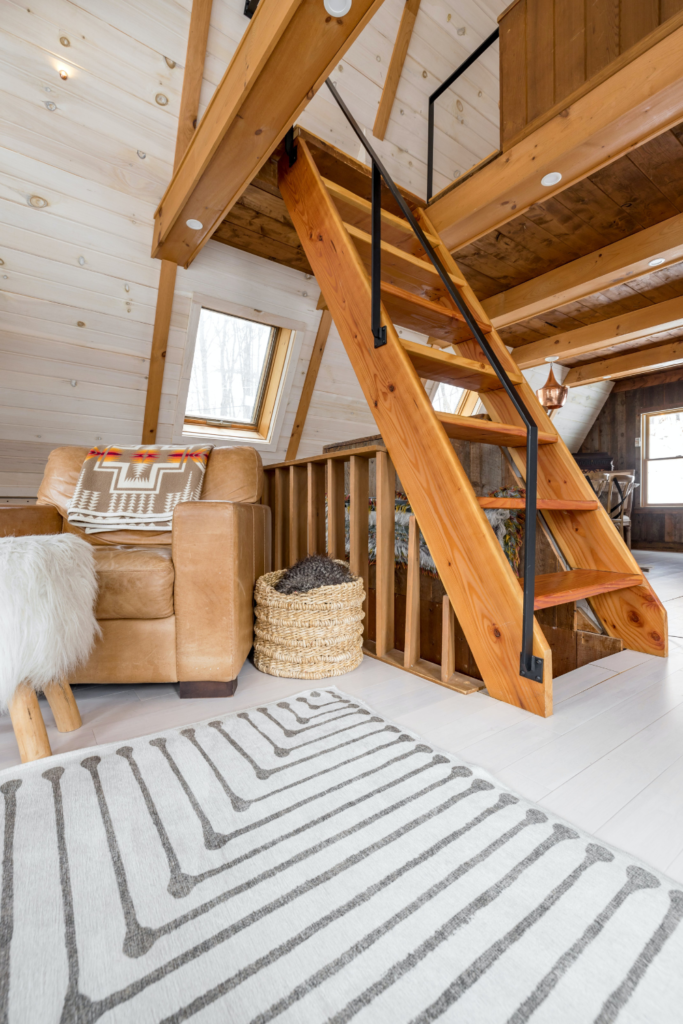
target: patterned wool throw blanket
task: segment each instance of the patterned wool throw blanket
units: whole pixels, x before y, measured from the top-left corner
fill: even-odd
[[[432,746],[346,694],[330,686],[186,727],[53,757],[0,771],[0,834],[3,847],[0,893],[0,1021],[13,1024],[464,1024],[677,1024],[683,1019],[683,892],[680,885],[515,795],[480,769]]]
[[[172,528],[173,511],[178,502],[199,500],[211,445],[198,445],[181,448],[176,446],[140,446],[127,448],[113,445],[92,448],[84,461],[74,495],[69,505],[68,523],[85,530],[86,534],[123,530],[168,531]]]

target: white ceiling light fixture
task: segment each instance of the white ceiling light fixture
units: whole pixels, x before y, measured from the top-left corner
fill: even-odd
[[[559,183],[562,179],[562,174],[559,172],[551,172],[545,175],[544,175],[541,181],[542,186],[547,187],[551,187]]]
[[[196,219],[191,218],[186,221],[186,226],[193,230],[201,230],[203,227],[203,223]]]
[[[324,7],[328,14],[336,18],[340,18],[349,13],[352,4],[352,0],[324,0]]]
[[[652,260],[647,264],[651,267],[659,266],[665,263],[665,258],[656,258]]]

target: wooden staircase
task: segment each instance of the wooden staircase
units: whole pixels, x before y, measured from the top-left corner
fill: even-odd
[[[382,321],[388,342],[376,348],[371,326],[371,203],[320,175],[305,139],[297,138],[295,161],[284,155],[279,166],[279,187],[332,316],[490,694],[541,716],[552,714],[552,655],[538,622],[534,623],[533,654],[543,660],[542,683],[521,676],[522,590],[482,510],[491,507],[524,508],[524,500],[477,498],[451,444],[450,438],[506,446],[523,476],[525,469],[527,430],[512,401],[433,265],[427,261],[408,220],[382,210]],[[422,209],[415,211],[418,223],[539,428],[537,505],[572,570],[536,577],[535,609],[588,598],[608,634],[621,638],[627,648],[664,656],[667,652],[666,612],[502,342],[463,275]],[[478,392],[492,421],[437,412],[432,407],[420,378],[448,383]],[[420,332],[449,351],[408,342],[398,337],[396,325]],[[379,640],[377,655],[386,653]]]

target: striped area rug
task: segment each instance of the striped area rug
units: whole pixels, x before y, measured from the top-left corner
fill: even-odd
[[[188,1019],[201,1024],[291,1024],[456,1021],[465,1024],[606,1024],[613,1021],[670,1024],[683,1020],[683,893],[675,884],[513,795],[485,773],[428,745],[332,686],[188,728],[64,755],[1,773],[3,847],[0,934],[0,1023],[5,1024],[177,1024]]]

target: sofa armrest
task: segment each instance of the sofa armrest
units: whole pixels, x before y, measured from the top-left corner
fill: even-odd
[[[179,503],[174,510],[172,548],[175,573],[176,656],[179,681],[229,681],[236,678],[253,644],[253,590],[256,579],[270,568],[270,508],[261,505],[216,501],[195,501]]]
[[[0,506],[0,536],[20,536],[44,534],[54,534],[62,532],[62,518],[56,507],[49,505],[27,505],[23,506]]]

